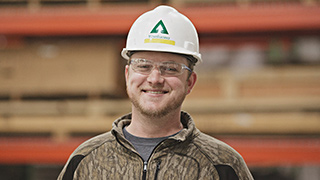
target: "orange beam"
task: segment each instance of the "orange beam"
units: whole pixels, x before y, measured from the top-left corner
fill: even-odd
[[[244,158],[247,163],[251,166],[268,166],[291,165],[302,165],[306,164],[309,165],[320,164],[320,138],[300,138],[296,137],[290,138],[270,138],[265,137],[247,138],[238,138],[227,138],[222,140],[236,149]]]
[[[45,8],[35,12],[31,12],[27,9],[2,9],[0,12],[0,34],[11,35],[74,35],[109,34],[126,34],[134,20],[133,16],[137,17],[140,13],[134,9],[130,11],[121,10],[118,8],[108,8],[98,11],[90,11],[86,8],[51,8],[49,9]]]
[[[136,18],[144,12],[153,8],[147,5],[141,6],[142,5],[131,6],[119,5],[117,6],[104,6],[96,10],[91,10],[88,8],[42,8],[36,11],[31,11],[26,8],[15,8],[9,9],[2,8],[0,11],[0,34],[9,35],[125,35]],[[178,9],[192,20],[200,33],[246,32],[255,31],[277,31],[300,30],[320,30],[320,7],[316,5],[312,6],[304,6],[300,4],[276,4],[274,5],[252,5],[247,7],[233,6],[224,6],[214,7],[210,6],[204,7],[186,7]]]
[[[204,8],[206,9],[198,8],[194,8],[189,12],[191,13],[185,12],[193,20],[195,25],[199,30],[200,33],[222,32],[240,32],[263,31],[279,31],[302,30],[320,30],[320,6],[305,6],[297,4],[276,4],[274,5],[260,5],[244,7],[234,6],[230,7]]]
[[[7,164],[30,164],[37,163],[52,164],[50,163],[57,164],[61,164],[65,163],[69,156],[76,147],[86,140],[84,139],[71,139],[70,141],[58,143],[47,138],[0,138],[0,163]]]
[[[261,138],[257,137],[253,138],[242,138],[238,137],[228,138],[222,137],[221,139],[233,147],[242,155],[249,166],[274,166],[289,165],[320,164],[320,138]],[[7,164],[26,164],[43,163],[48,164],[52,163],[59,164],[64,164],[72,152],[77,146],[88,138],[73,138],[65,142],[58,143],[46,138],[37,138],[33,139],[27,138],[0,138],[0,163]]]

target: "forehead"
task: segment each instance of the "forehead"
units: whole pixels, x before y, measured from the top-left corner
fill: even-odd
[[[187,59],[183,56],[177,54],[162,52],[155,52],[149,51],[151,52],[145,51],[140,51],[142,52],[137,52],[132,55],[131,58],[141,58],[156,61],[162,62],[167,61],[172,61],[180,63],[187,63]]]

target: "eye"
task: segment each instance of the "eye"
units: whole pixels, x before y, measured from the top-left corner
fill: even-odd
[[[148,69],[152,68],[152,64],[144,63],[137,63],[137,68],[144,69]]]
[[[162,63],[161,69],[165,71],[165,72],[170,74],[179,73],[181,69],[180,65],[176,63],[164,63],[163,65]]]
[[[168,66],[164,68],[166,69],[164,70],[172,72],[176,72],[179,70],[175,67],[171,66]]]
[[[153,64],[150,62],[144,59],[137,59],[135,62],[135,68],[140,71],[148,71],[153,68]]]

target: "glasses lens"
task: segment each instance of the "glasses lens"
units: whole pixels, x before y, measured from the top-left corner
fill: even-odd
[[[180,75],[182,71],[182,65],[174,62],[163,62],[165,63],[161,63],[160,67],[161,71],[164,75]]]
[[[157,63],[162,76],[178,76],[178,75],[182,74],[184,68],[182,64],[174,62],[160,62],[162,63]],[[155,62],[149,60],[143,59],[133,59],[130,61],[131,67],[132,65],[133,70],[139,73],[145,74],[149,74],[153,69],[155,65]]]
[[[153,68],[153,63],[150,61],[143,59],[135,59],[131,61],[132,68],[136,71],[142,73],[149,73]]]

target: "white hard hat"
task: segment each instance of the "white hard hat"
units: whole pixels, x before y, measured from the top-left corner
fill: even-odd
[[[180,13],[175,9],[171,7],[162,5],[154,9],[143,14],[135,21],[130,30],[128,34],[126,46],[121,53],[122,57],[128,60],[131,52],[136,51],[149,51],[168,52],[175,53],[192,56],[196,62],[202,61],[201,59],[201,55],[199,52],[199,43],[197,31],[191,21],[185,16]]]

